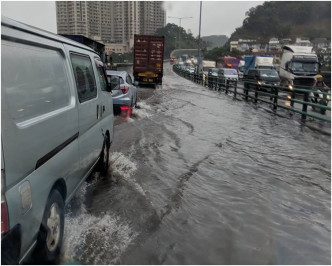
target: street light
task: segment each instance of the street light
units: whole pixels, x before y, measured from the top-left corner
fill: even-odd
[[[193,17],[172,17],[168,16],[168,18],[172,18],[179,19],[179,29],[178,34],[179,36],[178,40],[179,38],[179,49],[180,47],[181,36],[180,33],[181,23],[182,19],[188,19]]]
[[[201,67],[202,63],[200,51],[201,49],[201,40],[200,42],[201,34],[201,21],[202,5],[202,0],[200,2],[200,13],[199,24],[199,28],[198,45],[198,61],[197,59],[198,67],[198,72],[202,71],[201,70]]]

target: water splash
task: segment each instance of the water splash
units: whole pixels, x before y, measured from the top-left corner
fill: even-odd
[[[94,215],[89,213],[84,202],[88,191],[93,188],[94,184],[99,181],[96,179],[89,183],[85,182],[76,194],[66,209],[64,235],[63,245],[61,251],[61,264],[77,262],[87,264],[104,264],[105,262],[113,264],[118,260],[120,256],[126,249],[131,242],[137,237],[137,233],[132,230],[132,228],[119,217],[110,213],[102,213],[99,215]],[[75,212],[71,211],[73,205],[78,205]]]
[[[152,115],[149,111],[153,110],[152,109],[151,106],[149,106],[146,102],[142,101],[138,103],[139,107],[140,108],[137,108],[133,109],[133,116],[135,116],[139,118],[148,118],[152,116]]]
[[[110,168],[111,174],[113,177],[114,175],[116,179],[120,179],[124,180],[130,185],[137,191],[143,195],[145,195],[145,193],[142,187],[138,184],[134,178],[132,178],[132,177],[137,170],[137,166],[135,162],[133,162],[130,158],[119,152],[114,152],[111,156],[110,160],[111,164]]]

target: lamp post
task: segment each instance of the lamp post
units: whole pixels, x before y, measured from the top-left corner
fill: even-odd
[[[177,48],[180,48],[181,35],[180,34],[181,23],[182,19],[188,19],[193,17],[172,17],[168,16],[168,18],[172,18],[179,19],[179,29],[178,33],[179,37],[178,36],[179,42],[178,40],[179,47]]]
[[[202,0],[200,2],[200,11],[199,28],[198,45],[198,57],[197,61],[198,65],[198,71],[200,74],[201,70],[201,67],[202,63],[200,51],[201,49],[201,39],[200,41],[201,35],[201,21],[202,5]]]

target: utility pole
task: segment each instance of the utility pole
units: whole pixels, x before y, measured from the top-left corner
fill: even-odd
[[[181,23],[182,19],[188,19],[193,17],[172,17],[168,16],[168,18],[172,18],[179,19],[179,23],[178,38],[178,47],[179,45],[178,49],[180,48],[181,34],[180,36]]]
[[[201,50],[201,22],[202,5],[202,0],[200,2],[200,11],[199,28],[198,45],[198,57],[197,61],[198,65],[198,72],[202,71],[201,70],[201,67],[202,63],[200,50]]]

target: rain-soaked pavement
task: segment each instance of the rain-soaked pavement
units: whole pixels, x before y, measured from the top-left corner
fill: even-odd
[[[110,154],[111,166],[107,176],[99,176],[97,172],[85,183],[66,210],[65,233],[60,263],[105,264],[331,264],[331,139],[300,124],[297,119],[288,119],[273,114],[261,108],[242,101],[233,101],[231,97],[209,90],[177,76],[166,63],[164,84],[155,90],[151,88],[139,88],[140,108],[135,110],[132,118],[116,118],[115,135]]]

